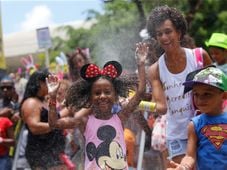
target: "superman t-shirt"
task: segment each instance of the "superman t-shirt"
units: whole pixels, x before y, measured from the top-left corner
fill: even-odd
[[[216,169],[227,169],[227,112],[217,116],[210,116],[206,114],[202,114],[193,118],[192,121],[193,121],[198,140],[197,145],[197,168],[198,170],[202,170],[206,169],[207,170],[215,168]]]

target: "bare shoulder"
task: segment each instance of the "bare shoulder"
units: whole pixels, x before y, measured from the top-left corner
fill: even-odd
[[[22,105],[22,112],[24,110],[28,110],[32,109],[33,110],[35,108],[40,108],[42,106],[42,102],[39,100],[35,98],[30,98],[26,99]]]
[[[188,134],[190,135],[194,135],[192,136],[196,135],[194,123],[191,121],[190,121],[187,128],[188,128]]]
[[[21,109],[22,113],[22,116],[25,117],[32,117],[40,113],[40,110],[43,105],[41,101],[35,98],[29,98],[27,99],[26,99],[22,105]]]
[[[198,139],[195,128],[194,124],[191,120],[188,125],[188,129],[187,127],[188,133],[188,139],[190,144],[196,145],[196,143]]]
[[[148,69],[148,79],[150,80],[154,80],[159,79],[159,69],[158,62],[155,62],[155,63],[151,65]]]
[[[191,120],[188,124],[188,129],[193,130],[194,130],[194,125],[192,121]]]
[[[207,51],[203,49],[202,52],[203,60],[204,66],[206,66],[212,64],[212,60]]]

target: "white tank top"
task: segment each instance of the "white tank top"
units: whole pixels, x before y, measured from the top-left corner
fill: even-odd
[[[185,69],[181,72],[176,74],[171,73],[168,69],[165,63],[164,56],[164,54],[160,57],[158,61],[159,67],[159,73],[161,81],[163,85],[164,91],[166,96],[167,104],[167,128],[166,130],[167,140],[180,139],[187,139],[187,126],[191,118],[193,117],[194,113],[194,108],[192,104],[192,101],[191,92],[186,93],[185,95],[183,94],[184,88],[183,83],[185,80],[188,73],[197,69],[196,59],[191,49],[184,48],[186,55],[187,60]]]

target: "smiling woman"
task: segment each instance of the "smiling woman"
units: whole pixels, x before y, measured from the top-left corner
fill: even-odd
[[[147,25],[147,29],[150,36],[155,38],[163,49],[164,53],[160,57],[157,62],[150,66],[148,73],[148,78],[152,87],[152,98],[156,103],[156,111],[160,114],[166,114],[166,117],[168,124],[166,124],[166,134],[169,156],[168,158],[173,160],[179,163],[186,151],[187,135],[187,125],[194,114],[194,109],[190,94],[185,96],[183,83],[185,80],[188,73],[199,68],[196,63],[197,62],[192,49],[182,47],[181,42],[187,30],[187,23],[182,13],[176,9],[166,6],[159,6],[152,10],[148,18]],[[203,50],[202,55],[203,61],[203,65],[211,64],[211,60],[207,52]],[[165,155],[166,162],[167,160],[167,155]]]

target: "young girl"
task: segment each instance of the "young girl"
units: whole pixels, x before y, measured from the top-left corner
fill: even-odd
[[[80,78],[80,70],[83,65],[90,63],[89,49],[85,48],[87,49],[76,48],[76,50],[71,53],[66,54],[68,62],[69,70],[69,75],[72,82],[73,80],[73,82],[79,79],[77,78]]]
[[[61,81],[60,79],[60,83],[57,93],[56,101],[57,103],[57,109],[60,110],[64,108],[65,106],[65,96],[67,91],[71,85],[71,81],[66,79],[62,79]]]
[[[100,169],[121,169],[123,170],[128,169],[126,158],[126,148],[124,140],[123,123],[135,109],[140,102],[145,90],[145,69],[144,65],[148,50],[147,46],[142,43],[138,43],[136,50],[136,54],[138,69],[139,85],[136,93],[130,100],[128,104],[123,107],[117,114],[112,114],[111,110],[114,103],[118,102],[118,96],[126,96],[129,90],[131,83],[128,79],[122,79],[119,77],[122,71],[121,65],[115,61],[110,61],[105,64],[102,70],[93,64],[88,64],[82,67],[81,72],[82,80],[75,82],[69,90],[66,102],[71,107],[75,107],[81,110],[74,114],[74,118],[68,118],[58,119],[56,113],[56,91],[59,84],[56,76],[51,75],[47,80],[49,90],[50,100],[49,104],[50,106],[49,123],[52,128],[66,128],[79,127],[81,132],[84,136],[85,140],[85,169],[99,170]],[[90,105],[89,109],[83,109],[89,105]],[[86,114],[86,116],[81,116],[81,114]],[[90,112],[93,114],[88,114]]]

